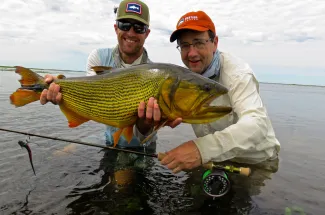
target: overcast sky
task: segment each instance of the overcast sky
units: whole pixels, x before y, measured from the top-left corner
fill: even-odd
[[[169,43],[169,34],[173,31],[178,20],[185,12],[203,10],[214,20],[219,38],[219,50],[229,52],[242,58],[249,62],[260,81],[288,83],[325,85],[325,62],[324,58],[325,42],[325,0],[198,0],[170,0],[166,1],[146,0],[151,12],[151,32],[145,45],[152,60],[158,62],[167,62],[182,65],[175,43]],[[88,55],[93,49],[98,48],[115,46],[117,41],[113,27],[115,18],[113,8],[119,4],[120,0],[1,0],[0,7],[0,65],[18,65],[30,67],[77,70],[85,71],[85,66]]]

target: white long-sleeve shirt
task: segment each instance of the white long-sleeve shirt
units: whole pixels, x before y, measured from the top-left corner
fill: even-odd
[[[214,100],[211,105],[221,105],[232,106],[233,110],[232,112],[219,120],[208,124],[192,125],[192,126],[197,137],[194,141],[200,152],[203,164],[211,160],[218,162],[229,160],[252,164],[276,158],[280,148],[280,144],[276,137],[266,109],[259,94],[259,85],[252,70],[249,65],[240,59],[227,53],[221,53],[221,67],[218,82],[228,88],[228,93]]]

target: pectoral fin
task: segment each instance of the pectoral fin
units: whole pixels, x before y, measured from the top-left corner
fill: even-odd
[[[59,107],[66,117],[68,121],[70,129],[71,128],[76,127],[90,120],[88,119],[87,119],[74,112],[66,107],[65,105],[61,104]]]

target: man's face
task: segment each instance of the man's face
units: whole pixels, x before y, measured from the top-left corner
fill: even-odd
[[[218,36],[213,41],[209,36],[208,31],[203,32],[195,31],[185,31],[180,33],[179,40],[178,42],[180,47],[181,57],[184,64],[192,71],[197,73],[202,74],[210,64],[213,58],[214,52],[216,51],[218,42]],[[189,44],[195,44],[194,46]]]
[[[120,20],[119,23],[114,25],[115,31],[117,35],[118,42],[120,49],[121,52],[126,55],[136,55],[142,50],[145,40],[149,34],[150,33],[150,29],[149,29],[142,23],[138,21],[131,19],[123,19],[125,20]],[[136,24],[138,25],[133,25],[128,31],[128,27],[130,23],[132,24]],[[141,31],[141,30],[146,31],[143,33],[139,33],[135,32],[138,30]]]

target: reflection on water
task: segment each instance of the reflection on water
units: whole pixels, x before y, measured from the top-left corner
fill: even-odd
[[[233,186],[228,195],[221,199],[214,199],[205,195],[201,187],[203,169],[199,168],[189,172],[182,172],[176,175],[160,165],[155,158],[135,157],[131,154],[122,153],[35,137],[30,137],[36,176],[32,172],[25,149],[21,149],[18,140],[27,140],[27,136],[12,133],[0,132],[0,214],[7,214],[284,214],[286,207],[301,207],[308,214],[324,214],[325,169],[322,144],[325,136],[323,108],[325,101],[325,89],[317,87],[306,87],[266,84],[261,84],[261,92],[278,137],[282,145],[279,168],[263,172],[256,171],[254,177],[250,180],[232,175]],[[0,72],[0,127],[51,136],[97,143],[102,143],[104,126],[92,121],[73,129],[68,128],[66,120],[58,107],[51,104],[42,106],[36,102],[22,108],[14,108],[9,102],[8,97],[19,85],[17,76],[11,72]],[[163,152],[195,137],[189,125],[183,124],[175,129],[164,128],[160,131],[157,146],[157,152]],[[121,169],[122,162],[131,163],[132,168]],[[66,76],[79,76],[80,73],[67,73]]]
[[[169,171],[157,165],[153,158],[145,158],[146,167],[120,170],[116,167],[115,162],[120,154],[127,156],[126,154],[113,151],[105,151],[100,163],[99,167],[88,174],[101,174],[101,180],[89,186],[83,186],[81,181],[65,198],[79,197],[68,204],[66,208],[71,209],[70,213],[77,214],[84,212],[88,214],[101,213],[105,212],[111,214],[159,214],[163,213],[172,214],[202,214],[234,214],[244,214],[252,209],[252,203],[247,189],[241,186],[236,191],[232,190],[228,195],[221,199],[214,199],[207,196],[203,193],[201,186],[201,178],[203,173],[203,169],[199,169],[189,173],[181,173],[176,176]]]

